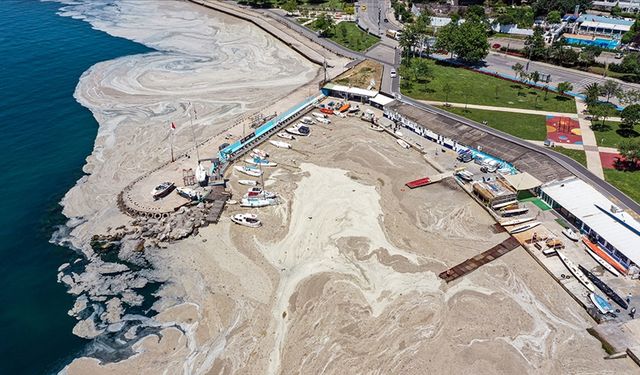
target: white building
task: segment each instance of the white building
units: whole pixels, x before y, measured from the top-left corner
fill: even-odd
[[[598,8],[609,10],[617,4],[624,12],[633,12],[640,9],[640,0],[628,0],[624,1],[612,0],[604,0],[602,1],[593,1],[592,6]]]
[[[622,265],[628,268],[633,264],[640,265],[640,223],[627,213],[621,210],[602,194],[585,182],[575,177],[564,181],[558,181],[543,185],[541,189],[540,197],[566,219],[579,229],[581,233],[589,237]]]

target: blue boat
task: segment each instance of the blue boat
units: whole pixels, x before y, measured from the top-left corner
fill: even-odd
[[[595,306],[602,314],[606,314],[613,311],[613,309],[610,303],[608,302],[602,297],[595,293],[590,293],[590,298],[592,302],[593,302]]]
[[[599,278],[585,268],[581,265],[578,265],[579,268],[591,282],[595,285],[608,297],[624,309],[628,308],[626,301],[622,298],[613,290],[605,283]]]

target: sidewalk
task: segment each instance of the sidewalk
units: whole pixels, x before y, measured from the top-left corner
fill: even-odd
[[[587,168],[595,175],[603,179],[604,179],[604,175],[599,152],[595,135],[591,128],[591,123],[582,116],[578,116],[583,143],[587,161]],[[580,99],[576,99],[577,112],[582,114],[586,107],[586,103]]]
[[[448,104],[453,107],[462,108],[466,107],[472,109],[476,109],[494,111],[517,113],[528,114],[540,115],[547,116],[558,116],[576,118],[579,116],[575,113],[551,112],[547,111],[516,108],[506,107],[500,107],[480,105],[459,103],[453,103],[449,102]],[[420,102],[431,105],[438,106],[444,106],[445,102],[438,101],[434,101],[420,100]]]

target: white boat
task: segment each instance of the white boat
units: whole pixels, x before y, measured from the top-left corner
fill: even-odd
[[[245,159],[245,162],[250,164],[267,167],[276,167],[278,163],[272,162],[268,160],[257,157],[252,157],[254,158],[249,158]]]
[[[205,186],[207,183],[207,175],[206,170],[202,164],[198,162],[198,165],[195,171],[195,176],[196,180],[200,186]]]
[[[266,191],[258,187],[251,187],[253,188],[249,188],[247,192],[244,196],[244,198],[254,198],[269,199],[273,199],[277,197],[276,193]]]
[[[269,155],[267,152],[256,148],[251,151],[251,155],[253,156],[254,155],[260,157],[258,158],[266,159]]]
[[[397,143],[402,147],[406,149],[409,149],[411,146],[405,141],[401,139],[397,139]]]
[[[588,247],[585,247],[585,251],[600,265],[605,269],[617,277],[621,276],[621,273],[613,266],[607,262],[599,256]]]
[[[457,173],[455,174],[463,180],[469,182],[473,181],[473,175],[475,175],[471,172],[466,170],[462,170],[462,171],[455,172]]]
[[[310,129],[303,125],[299,124],[292,127],[288,128],[285,129],[286,132],[292,134],[302,136],[308,136],[310,132]]]
[[[238,179],[238,183],[242,185],[251,186],[257,186],[258,184],[258,182],[253,180],[240,179],[239,181]]]
[[[327,118],[317,118],[316,120],[320,123],[327,125],[331,123],[331,122],[332,121]]]
[[[231,217],[231,220],[237,224],[253,228],[256,228],[261,226],[261,222],[255,214],[236,214]]]
[[[524,213],[528,212],[528,208],[526,207],[522,207],[520,208],[505,210],[500,210],[500,212],[501,216],[516,215],[524,214]]]
[[[499,223],[503,226],[507,226],[516,225],[520,224],[525,223],[534,219],[534,217],[528,217],[524,218],[521,218],[509,220],[501,222]]]
[[[295,138],[294,136],[288,133],[284,132],[281,132],[277,133],[277,136],[281,138],[290,140],[294,140]]]
[[[251,207],[255,208],[268,206],[276,204],[278,202],[274,199],[273,199],[251,198],[243,198],[241,201],[240,206],[243,207]]]
[[[492,207],[494,210],[510,206],[518,203],[517,200],[511,200],[513,201],[509,201],[493,205]]]
[[[291,149],[292,148],[291,144],[281,141],[273,140],[269,140],[270,143],[276,147],[281,148]]]
[[[174,189],[175,185],[173,182],[162,182],[153,189],[151,193],[154,199],[158,199],[166,196]]]
[[[541,224],[541,223],[536,221],[536,222],[527,223],[516,227],[509,230],[509,233],[512,234],[520,233],[531,229]]]
[[[201,196],[199,192],[194,189],[186,187],[176,187],[176,192],[181,196],[190,200],[196,200],[200,199]]]
[[[254,167],[246,166],[234,166],[234,169],[241,173],[242,173],[255,177],[259,177],[264,173],[260,170]]]
[[[565,266],[577,280],[583,284],[586,288],[592,292],[595,292],[595,288],[594,286],[584,273],[580,271],[578,267],[560,251],[556,249],[556,252],[561,260]]]
[[[602,314],[606,314],[611,312],[614,310],[610,303],[605,299],[599,295],[595,293],[590,293],[589,296],[591,300],[595,306]]]
[[[317,119],[325,118],[329,117],[326,114],[318,112],[313,112],[312,115],[314,117]]]
[[[562,232],[566,237],[575,242],[577,242],[579,239],[580,238],[578,233],[577,233],[570,228],[565,228]]]
[[[306,125],[311,125],[315,123],[315,122],[312,117],[306,116],[300,120],[301,122],[302,123]]]
[[[385,131],[383,127],[376,124],[370,124],[369,129],[379,132]]]

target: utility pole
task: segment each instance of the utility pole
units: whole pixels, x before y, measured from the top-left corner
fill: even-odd
[[[187,112],[187,113],[190,119],[190,124],[191,130],[196,152],[196,154],[198,162],[200,161],[199,155],[198,144],[197,144],[195,132],[193,124],[193,119],[190,111]],[[195,109],[192,104],[193,103],[189,102],[189,109],[193,109],[194,113],[194,117],[195,115]]]

